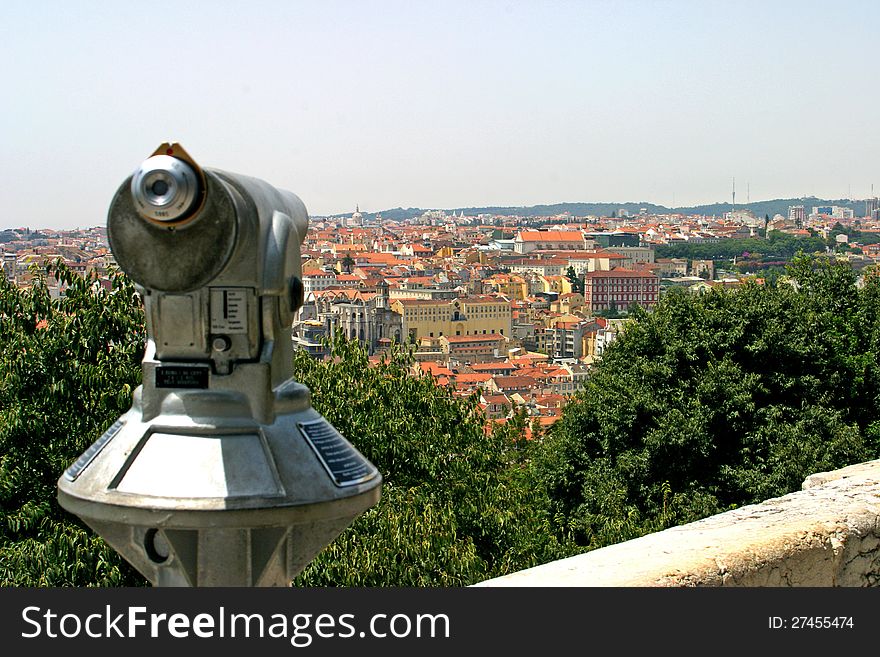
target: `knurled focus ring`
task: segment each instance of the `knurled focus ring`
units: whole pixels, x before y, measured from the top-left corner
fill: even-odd
[[[195,208],[198,202],[199,190],[198,175],[188,164],[179,159],[166,155],[156,155],[145,160],[132,177],[131,190],[136,211],[144,218],[161,222],[175,222],[187,217]]]

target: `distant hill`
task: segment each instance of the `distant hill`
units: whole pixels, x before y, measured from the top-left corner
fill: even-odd
[[[483,214],[508,216],[513,215],[527,217],[550,217],[567,213],[573,216],[599,216],[610,217],[612,212],[617,213],[622,209],[631,214],[637,214],[643,208],[650,214],[663,214],[676,213],[690,215],[712,215],[719,216],[731,210],[731,204],[727,202],[685,207],[672,208],[647,202],[605,203],[593,203],[579,202],[535,205],[531,206],[492,206],[443,209],[448,214],[459,214],[463,211],[466,216],[473,216]],[[787,216],[789,205],[804,205],[809,214],[811,206],[834,205],[853,208],[856,217],[861,216],[865,209],[865,202],[861,200],[837,199],[821,199],[814,197],[778,199],[741,204],[737,204],[736,209],[750,209],[758,218],[768,214],[771,218],[776,214]],[[419,217],[428,210],[420,208],[402,208],[398,207],[375,213],[363,212],[365,219],[374,219],[380,215],[383,219],[398,221]],[[329,216],[328,218],[338,218],[350,216],[351,212]]]
[[[852,208],[856,217],[861,216],[865,210],[865,202],[861,200],[839,199],[821,199],[814,197],[806,197],[794,199],[779,199],[755,202],[747,204],[737,205],[737,209],[749,209],[758,217],[768,215],[772,218],[776,213],[787,217],[789,206],[800,205],[805,206],[808,215],[813,206],[836,206]],[[687,214],[720,215],[732,209],[730,203],[717,203],[686,208],[677,208],[673,211]]]

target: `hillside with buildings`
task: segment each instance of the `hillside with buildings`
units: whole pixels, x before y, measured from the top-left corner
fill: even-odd
[[[760,216],[746,209],[730,210],[720,216],[617,210],[608,216],[560,214],[553,216],[426,212],[401,221],[356,212],[340,218],[313,218],[302,248],[305,301],[292,328],[296,347],[320,359],[336,334],[362,342],[375,361],[395,342],[413,345],[416,363],[413,373],[428,372],[463,396],[478,394],[485,413],[494,421],[505,421],[521,408],[533,419],[536,430],[557,422],[567,399],[582,387],[594,364],[626,324],[632,306],[651,309],[668,289],[683,288],[696,293],[716,287],[733,287],[781,265],[799,249],[830,252],[859,268],[880,260],[880,201],[862,201],[863,213],[838,205],[789,205],[784,215]],[[5,229],[2,266],[6,277],[22,287],[47,263],[60,259],[77,273],[104,272],[114,263],[103,227],[72,231]],[[55,296],[64,295],[64,282],[48,281]],[[578,210],[593,207],[574,203]]]
[[[865,216],[856,217],[849,208],[790,206],[784,215],[762,218],[746,210],[729,211],[721,217],[621,212],[615,216],[571,216],[472,215],[431,210],[411,219],[394,221],[357,212],[345,217],[314,220],[305,242],[303,274],[306,301],[293,328],[297,347],[321,358],[335,334],[362,341],[376,360],[394,341],[412,344],[417,364],[413,371],[430,372],[440,385],[451,385],[462,396],[477,394],[488,417],[501,422],[523,407],[539,427],[547,427],[558,419],[567,399],[583,386],[594,363],[622,329],[633,306],[651,309],[668,289],[681,288],[697,293],[716,287],[732,288],[757,277],[763,265],[780,265],[777,246],[784,243],[788,259],[798,250],[836,254],[860,268],[877,260],[877,247],[839,238],[842,226],[855,226],[868,243],[873,231],[880,230],[879,203],[869,202]],[[700,247],[700,257],[657,257],[658,251],[683,246]],[[761,248],[751,247],[755,254],[727,253],[742,244],[766,244],[767,258],[760,259]]]

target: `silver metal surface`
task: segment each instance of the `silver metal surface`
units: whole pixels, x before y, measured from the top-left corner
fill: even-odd
[[[226,184],[218,177],[203,171],[206,185],[205,196],[197,214],[181,225],[165,224],[144,219],[136,204],[130,180],[125,181],[119,188],[111,203],[107,221],[108,237],[112,251],[121,269],[131,278],[147,289],[180,293],[198,290],[210,284],[230,264],[236,248],[249,251],[253,258],[256,253],[256,241],[254,237],[240,232],[253,230],[252,222],[241,219],[254,212],[235,189]]]
[[[291,321],[299,301],[290,292],[301,277],[300,246],[309,223],[304,204],[294,195],[252,178],[198,167],[187,155],[186,166],[206,180],[205,199],[186,223],[171,227],[144,220],[137,209],[133,182],[123,182],[111,203],[107,232],[118,264],[138,285],[145,305],[148,336],[143,363],[143,383],[134,392],[132,407],[58,479],[58,500],[64,508],[80,517],[156,586],[287,586],[306,564],[354,519],[379,500],[382,478],[378,471],[311,406],[309,389],[292,379]],[[165,144],[157,152],[177,152],[174,145]]]
[[[168,155],[154,155],[143,162],[133,175],[131,181],[131,193],[138,212],[142,217],[161,222],[174,222],[190,214],[194,209],[199,200],[199,176],[185,161]]]

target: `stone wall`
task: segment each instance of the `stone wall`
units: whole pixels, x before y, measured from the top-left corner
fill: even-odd
[[[476,586],[780,586],[859,587],[880,585],[880,464],[878,460],[808,477],[800,491],[629,541],[483,582]]]

